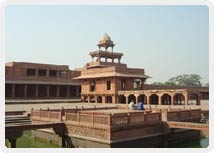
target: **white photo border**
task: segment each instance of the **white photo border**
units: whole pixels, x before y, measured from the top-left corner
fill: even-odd
[[[77,153],[90,152],[92,153],[97,152],[129,152],[131,151],[136,153],[139,152],[152,152],[156,153],[167,152],[173,152],[177,153],[184,152],[192,152],[196,153],[209,152],[214,152],[213,148],[214,146],[214,117],[214,71],[214,65],[213,61],[214,57],[214,12],[214,2],[206,0],[4,0],[6,1],[0,0],[0,24],[1,22],[0,31],[0,76],[0,80],[1,84],[0,89],[0,130],[1,134],[0,139],[0,153],[2,152],[9,153],[7,152],[14,153],[18,152],[22,153],[53,152],[51,153],[66,152],[79,152]],[[6,148],[5,145],[5,42],[5,8],[10,5],[205,5],[209,7],[209,101],[212,103],[209,103],[209,111],[210,115],[209,122],[210,123],[209,130],[209,147],[207,148],[147,148],[135,148],[131,149],[131,148],[110,149],[88,148],[61,148],[57,149],[53,148]]]

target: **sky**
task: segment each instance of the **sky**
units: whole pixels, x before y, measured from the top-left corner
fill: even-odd
[[[201,82],[204,84],[209,82],[209,8],[206,6],[167,6],[130,5],[126,6],[111,5],[107,6],[61,5],[56,6],[50,5],[11,5],[6,7],[5,22],[5,29],[6,47],[5,58],[6,62],[16,61],[17,62],[30,62],[51,64],[68,65],[70,69],[81,68],[88,62],[92,62],[88,52],[97,50],[97,45],[104,33],[107,33],[115,43],[114,52],[122,52],[124,55],[121,62],[127,64],[131,68],[143,68],[146,74],[153,77],[147,81],[148,83],[159,82],[164,82],[173,77],[183,74],[199,74],[202,78]]]

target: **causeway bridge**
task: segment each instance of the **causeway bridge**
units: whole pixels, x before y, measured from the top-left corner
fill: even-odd
[[[9,140],[10,146],[12,148],[16,148],[16,142],[17,138],[21,137],[23,133],[23,131],[28,130],[35,130],[40,129],[53,128],[56,134],[60,135],[63,138],[65,131],[65,126],[64,122],[51,122],[49,123],[36,123],[20,125],[6,125],[5,130],[5,138]],[[62,139],[62,147],[64,147],[64,139]]]

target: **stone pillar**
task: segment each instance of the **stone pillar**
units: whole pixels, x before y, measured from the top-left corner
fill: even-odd
[[[46,89],[47,96],[49,99],[49,90],[50,86],[48,85],[47,84]]]
[[[24,88],[24,98],[27,98],[27,85],[25,83]]]
[[[184,95],[184,103],[186,107],[188,104],[188,93],[187,93],[185,94]]]
[[[46,73],[46,77],[49,77],[49,69],[47,69]]]
[[[114,103],[117,104],[118,104],[119,100],[118,99],[118,95],[114,95]]]
[[[161,96],[163,95],[158,95],[158,105],[161,105]]]
[[[174,95],[170,95],[171,97],[171,105],[174,105]]]
[[[144,104],[148,104],[147,101],[147,97],[148,96],[144,95],[143,100]]]
[[[84,97],[85,96],[81,95],[81,102],[84,102]]]
[[[138,100],[139,94],[134,94],[136,102],[136,104],[138,104]]]
[[[126,104],[128,104],[128,96],[130,95],[124,95],[126,98]]]
[[[35,87],[36,88],[35,93],[35,97],[38,98],[38,91],[39,85],[36,84]]]
[[[16,97],[15,96],[15,84],[12,84],[12,98]]]
[[[197,94],[196,106],[197,105],[202,105],[200,104],[201,98],[201,94]]]
[[[88,103],[92,102],[90,100],[90,96],[88,96]]]
[[[67,86],[66,93],[66,97],[69,98],[70,88],[70,86]]]
[[[149,105],[149,99],[150,95],[145,95],[146,99],[146,104]]]
[[[95,103],[97,103],[97,96],[94,96],[95,100]]]
[[[35,74],[37,78],[38,76],[38,69],[36,69],[36,74]]]
[[[102,103],[105,104],[106,103],[106,99],[105,96],[102,96]]]
[[[9,143],[9,147],[12,148],[16,148],[16,142],[17,138],[21,137],[23,133],[23,131],[19,129],[15,130],[17,129],[9,130],[8,132],[6,128],[5,134],[5,138],[8,139]]]
[[[12,139],[8,139],[9,141],[9,148],[16,148],[16,138]]]
[[[66,148],[66,138],[67,137],[63,136],[61,138],[61,146],[62,148]]]
[[[57,70],[56,75],[57,73],[56,78],[59,78],[59,71],[57,69],[56,72]]]
[[[59,97],[60,93],[60,86],[58,84],[57,89],[57,93],[56,97]]]

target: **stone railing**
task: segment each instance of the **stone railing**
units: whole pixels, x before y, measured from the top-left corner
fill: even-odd
[[[131,112],[127,113],[123,113],[117,114],[112,115],[111,121],[112,119],[112,126],[128,124],[134,124],[138,123],[136,124],[143,123],[159,123],[161,121],[161,117],[160,113],[153,113],[137,112]]]
[[[47,110],[41,110],[43,109],[37,110],[31,110],[31,120],[38,121],[48,121],[53,122],[66,120],[66,119],[70,121],[76,121],[87,122],[91,123],[93,121],[92,118],[94,117],[90,117],[93,115],[89,112],[85,112],[85,111],[98,110],[96,109],[100,110],[105,109],[103,110],[110,109],[117,109],[117,106],[109,107],[98,107],[94,106],[96,107],[86,108],[82,108],[84,107],[78,108],[79,107],[68,109],[63,109],[65,108],[59,109],[51,109],[50,111],[49,107]],[[97,112],[94,120],[98,122],[100,120],[102,120],[102,119],[98,117],[104,117],[98,113]],[[77,117],[77,112],[81,112],[81,114],[78,119]],[[102,122],[101,124],[105,122],[103,120]]]
[[[58,122],[62,121],[62,112],[61,110],[57,111],[49,110],[43,110],[39,109],[41,110],[31,110],[31,120],[34,121],[38,121],[53,122]]]
[[[136,112],[122,113],[118,113],[114,114],[108,113],[88,112],[84,112],[72,113],[66,112],[65,115],[65,120],[67,123],[86,124],[90,125],[111,126],[116,126],[128,124],[139,124],[144,123],[142,124],[149,123],[157,123],[161,122],[161,117],[160,113],[146,113],[142,111],[143,112]]]
[[[192,110],[188,110],[172,111],[166,112],[167,114],[167,121],[182,121],[194,119],[200,119],[201,117],[201,110],[199,109],[196,109]]]
[[[181,128],[186,129],[201,130],[209,130],[209,124],[194,123],[186,122],[180,122],[168,121],[167,123],[170,128]]]
[[[84,124],[95,125],[109,125],[110,116],[106,114],[105,115],[102,113],[96,113],[96,114],[93,112],[81,112],[81,111],[77,113],[73,113],[67,112],[65,114],[65,122],[70,123]]]

